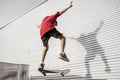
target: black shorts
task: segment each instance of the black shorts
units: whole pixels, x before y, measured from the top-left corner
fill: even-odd
[[[57,38],[57,36],[62,36],[63,34],[56,30],[56,28],[53,29],[44,34],[41,38],[44,46],[47,46],[48,44],[48,42],[51,36],[52,37]]]

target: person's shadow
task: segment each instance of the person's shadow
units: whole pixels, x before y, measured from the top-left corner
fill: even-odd
[[[70,39],[74,39],[78,41],[78,42],[82,44],[85,49],[87,53],[85,57],[85,63],[87,72],[86,77],[87,78],[92,78],[92,76],[90,70],[90,61],[95,59],[96,55],[100,55],[105,65],[105,72],[111,72],[111,70],[107,61],[107,59],[104,53],[105,53],[103,47],[98,43],[97,38],[96,38],[98,33],[103,25],[103,21],[101,21],[99,27],[93,32],[86,34],[81,34],[79,38],[75,38],[71,37],[73,38],[70,37]]]

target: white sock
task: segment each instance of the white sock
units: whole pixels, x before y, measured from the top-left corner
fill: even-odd
[[[41,62],[41,64],[44,64],[44,62]]]
[[[62,52],[61,50],[61,54],[64,54],[63,50]]]

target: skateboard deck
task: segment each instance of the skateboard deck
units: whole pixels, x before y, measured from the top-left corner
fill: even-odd
[[[39,69],[40,72],[45,76],[46,76],[46,73],[58,73],[62,76],[63,76],[71,71],[70,70],[70,69],[58,70],[48,70],[44,69],[44,70]]]

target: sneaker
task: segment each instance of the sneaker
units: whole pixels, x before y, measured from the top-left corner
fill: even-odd
[[[44,70],[44,65],[45,64],[41,63],[39,69],[38,67],[38,71],[39,71],[45,76],[46,76],[46,72]]]
[[[44,67],[44,65],[45,64],[41,63],[39,69],[38,67],[38,71],[43,71]]]
[[[71,61],[67,58],[67,57],[65,53],[63,54],[64,53],[60,53],[59,59],[61,59],[67,62]]]

